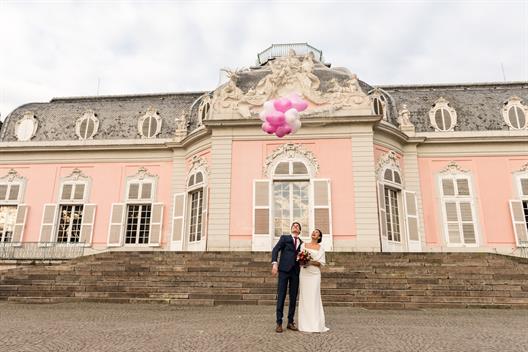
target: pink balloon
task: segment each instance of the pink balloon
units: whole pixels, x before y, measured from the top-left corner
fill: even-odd
[[[285,120],[285,117],[283,112],[277,111],[275,111],[270,114],[267,115],[266,120],[270,124],[275,126],[278,127],[284,124]]]
[[[285,124],[281,126],[277,128],[277,129],[275,132],[276,136],[280,138],[281,138],[290,133],[291,132],[291,128],[289,125]]]
[[[270,134],[276,133],[275,132],[277,128],[274,126],[268,123],[269,122],[264,122],[262,125],[262,130],[267,133]]]
[[[308,106],[308,104],[306,101],[302,100],[297,102],[297,101],[292,103],[292,107],[298,111],[299,112],[306,110]]]
[[[275,99],[274,102],[274,106],[276,110],[281,112],[283,113],[290,109],[292,106],[292,102],[287,98],[281,98],[279,99]]]

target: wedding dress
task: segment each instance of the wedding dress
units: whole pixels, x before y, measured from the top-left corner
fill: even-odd
[[[329,330],[325,325],[325,317],[321,299],[321,275],[320,268],[314,265],[310,265],[305,268],[301,266],[299,286],[298,327],[300,331],[309,332],[324,332]],[[305,248],[303,243],[301,250],[306,249],[311,255],[313,260],[320,262],[323,266],[325,263],[325,255],[324,248],[321,246],[319,250]]]

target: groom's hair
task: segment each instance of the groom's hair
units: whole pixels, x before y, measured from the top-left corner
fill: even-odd
[[[318,231],[319,234],[318,243],[321,243],[323,235],[321,231],[322,230],[320,230],[316,228],[315,230]]]
[[[298,222],[293,222],[290,228],[291,229],[295,223],[296,224],[297,224],[299,228],[300,232],[302,229],[301,224]]]

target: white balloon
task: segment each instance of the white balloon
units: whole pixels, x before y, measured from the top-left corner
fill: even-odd
[[[275,111],[275,109],[273,101],[266,101],[263,105],[263,109],[266,114],[268,114],[274,111]]]
[[[292,123],[290,125],[292,129],[292,134],[296,133],[300,128],[302,124],[299,118]]]
[[[259,114],[259,118],[264,122],[266,122],[266,120],[267,112],[263,110],[263,112],[262,110]]]
[[[297,110],[292,108],[285,112],[285,119],[287,123],[291,125],[294,121],[299,120],[299,114]]]

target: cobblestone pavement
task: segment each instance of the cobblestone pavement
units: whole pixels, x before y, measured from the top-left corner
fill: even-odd
[[[107,351],[303,351],[528,351],[528,310],[434,310],[404,311],[370,310],[330,307],[326,308],[327,324],[331,330],[323,334],[311,334],[289,331],[279,334],[274,332],[274,306],[262,306],[176,307],[164,305],[69,304],[35,305],[0,303],[0,351],[55,351],[97,352]]]

